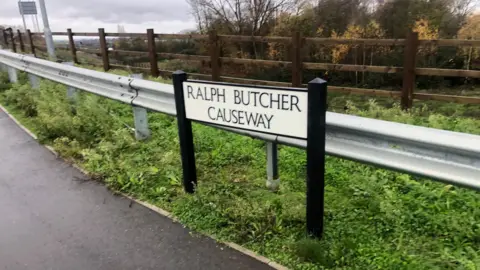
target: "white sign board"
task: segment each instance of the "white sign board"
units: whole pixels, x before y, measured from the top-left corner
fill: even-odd
[[[36,15],[37,13],[36,4],[34,1],[30,1],[26,2],[19,1],[18,3],[21,16],[22,15]]]
[[[307,117],[308,95],[306,90],[300,89],[277,88],[263,87],[252,87],[248,86],[202,82],[194,82],[188,81],[183,83],[186,118],[193,120],[249,130],[300,138],[307,138]]]

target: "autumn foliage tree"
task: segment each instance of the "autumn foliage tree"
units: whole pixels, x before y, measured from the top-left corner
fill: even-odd
[[[476,38],[479,33],[480,16],[471,16],[479,0],[188,0],[197,22],[197,32],[205,34],[214,29],[219,34],[254,36],[291,36],[297,32],[306,37],[339,38],[348,39],[405,38],[409,31],[417,31],[421,39],[462,38],[471,39]],[[399,46],[372,46],[349,44],[321,45],[317,44],[303,44],[302,57],[305,62],[390,66],[401,66],[403,62],[404,47]],[[475,68],[480,52],[473,48],[448,48],[431,46],[419,48],[418,65],[440,68]],[[231,57],[265,59],[287,61],[291,58],[291,44],[287,42],[277,42],[261,43],[253,41],[244,43],[225,42],[221,44],[223,56]],[[391,86],[399,84],[398,76],[393,75],[373,74],[362,72],[335,72],[331,77],[343,84],[363,84],[367,86]],[[256,70],[255,78],[288,81],[291,75],[275,68]],[[439,82],[426,79],[424,86],[428,87]],[[205,47],[198,52],[207,52],[209,48]]]

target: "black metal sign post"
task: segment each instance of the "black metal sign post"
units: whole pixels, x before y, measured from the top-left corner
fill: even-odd
[[[306,209],[307,231],[309,235],[317,238],[321,238],[323,233],[324,203],[324,196],[325,156],[325,144],[327,97],[327,82],[319,78],[316,78],[308,83],[307,141],[307,191],[306,195],[307,201]]]
[[[195,160],[193,137],[191,120],[186,118],[183,84],[187,79],[187,74],[182,71],[177,71],[172,74],[174,88],[174,92],[177,116],[178,129],[181,152],[182,167],[183,173],[183,182],[184,188],[187,193],[192,193],[195,191],[195,187],[197,183],[196,167]]]

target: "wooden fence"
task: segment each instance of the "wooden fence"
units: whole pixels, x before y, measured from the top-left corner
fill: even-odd
[[[421,76],[461,77],[480,78],[480,71],[472,70],[425,68],[416,68],[416,58],[420,47],[425,46],[459,46],[480,47],[480,40],[455,40],[449,39],[427,40],[419,40],[417,33],[412,32],[404,39],[350,39],[302,37],[299,33],[293,33],[292,37],[219,35],[213,31],[209,35],[189,34],[155,34],[153,29],[147,29],[146,33],[106,33],[102,27],[97,33],[75,33],[70,29],[65,32],[53,32],[53,35],[68,37],[69,44],[68,48],[74,62],[78,63],[77,50],[73,36],[99,37],[100,50],[81,49],[85,52],[101,55],[104,70],[107,71],[111,68],[130,68],[148,72],[154,77],[169,75],[174,71],[158,70],[158,57],[174,59],[195,60],[209,65],[211,69],[211,74],[205,74],[189,73],[194,77],[207,80],[264,85],[303,87],[302,71],[307,70],[350,71],[395,74],[402,74],[403,78],[402,91],[396,91],[347,87],[329,86],[329,90],[333,92],[374,96],[399,98],[404,109],[411,108],[414,99],[444,101],[467,104],[480,104],[480,97],[476,97],[415,93],[416,77]],[[379,46],[405,46],[403,66],[346,65],[342,64],[304,62],[302,58],[302,51],[307,44],[317,44],[324,45],[341,44]],[[291,61],[283,61],[248,59],[243,58],[221,57],[221,41],[236,42],[271,42],[287,44],[291,45]],[[222,64],[248,64],[273,67],[287,68],[291,70],[291,82],[289,83],[222,76]],[[156,52],[156,39],[197,40],[208,42],[209,56]],[[18,31],[16,38],[11,30],[3,33],[4,43],[16,52],[19,45],[21,52],[26,52],[25,47],[29,47],[30,52],[35,54],[35,48],[45,51],[45,46],[33,45],[35,36],[39,37],[43,33],[31,33],[28,29],[26,35]],[[108,50],[106,37],[119,37],[142,38],[147,42],[147,51]],[[132,67],[110,63],[109,57],[111,53],[149,57],[150,67]],[[24,44],[27,39],[30,44]]]

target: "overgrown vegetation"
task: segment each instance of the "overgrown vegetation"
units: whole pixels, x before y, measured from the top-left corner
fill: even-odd
[[[305,239],[305,151],[281,145],[279,152],[281,187],[277,193],[265,189],[265,147],[263,142],[201,125],[194,124],[194,133],[199,181],[198,192],[193,195],[184,194],[181,185],[181,168],[176,123],[174,118],[149,111],[149,121],[153,136],[145,142],[136,141],[129,126],[133,126],[132,107],[81,92],[75,105],[66,99],[66,87],[43,80],[39,90],[33,90],[27,85],[25,76],[21,75],[19,84],[7,85],[5,74],[1,74],[0,103],[10,109],[17,117],[37,134],[42,142],[53,145],[62,156],[79,164],[111,188],[151,202],[174,213],[180,221],[195,230],[241,244],[294,269],[478,269],[480,265],[480,195],[476,192],[328,156],[326,166],[326,229],[324,239],[320,241]],[[450,117],[432,112],[427,108],[419,108],[404,113],[395,105],[385,108],[371,101],[365,104],[346,102],[348,113],[399,122],[471,133],[480,135],[480,120],[457,115]]]

